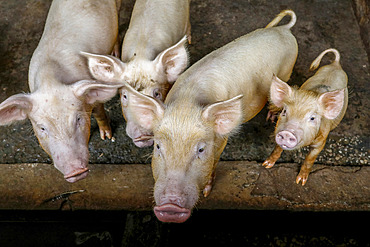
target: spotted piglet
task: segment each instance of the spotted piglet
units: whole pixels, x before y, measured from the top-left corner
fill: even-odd
[[[301,148],[305,146],[309,146],[310,150],[303,163],[300,172],[296,179],[296,183],[302,182],[302,186],[307,182],[308,176],[317,157],[325,145],[326,140],[330,131],[338,125],[344,116],[348,103],[347,76],[339,63],[340,55],[336,49],[327,49],[320,54],[312,63],[310,69],[315,70],[319,65],[323,56],[328,53],[334,53],[336,59],[330,64],[322,67],[298,89],[290,86],[286,83],[275,76],[271,85],[270,96],[270,101],[273,108],[277,107],[282,109],[275,128],[275,140],[277,144],[271,154],[262,165],[267,168],[271,168],[279,158],[283,150],[293,150]]]

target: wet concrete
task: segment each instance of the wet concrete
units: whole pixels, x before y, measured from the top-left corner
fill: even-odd
[[[300,163],[303,159],[307,149],[283,153],[278,163],[296,163],[282,165],[270,171],[265,170],[258,165],[270,154],[274,144],[272,136],[274,124],[265,122],[266,107],[253,119],[243,125],[238,133],[231,137],[221,157],[223,161],[255,161],[238,172],[244,176],[226,181],[218,177],[216,181],[215,190],[210,198],[201,203],[207,208],[238,208],[242,203],[246,203],[245,208],[298,208],[305,203],[312,209],[318,210],[325,209],[325,205],[332,209],[344,210],[349,209],[367,210],[370,197],[368,192],[369,184],[370,151],[369,110],[370,105],[369,84],[369,63],[365,45],[366,37],[361,30],[368,30],[368,16],[362,14],[362,21],[358,22],[354,9],[360,1],[272,1],[251,0],[229,1],[193,0],[191,6],[192,44],[188,46],[192,64],[207,54],[238,37],[256,29],[263,27],[283,9],[290,8],[296,12],[298,19],[292,30],[299,44],[299,55],[289,84],[300,85],[314,73],[308,71],[309,65],[320,52],[330,47],[337,48],[341,53],[341,64],[348,75],[350,96],[348,110],[341,124],[330,133],[326,146],[317,159],[316,172],[310,176],[308,184],[304,188],[293,184]],[[12,1],[0,1],[0,102],[16,93],[29,92],[27,82],[28,65],[33,52],[41,36],[50,1],[27,0],[22,2]],[[60,185],[52,183],[41,185],[50,179],[61,179],[60,174],[53,168],[44,169],[45,165],[34,165],[42,167],[43,172],[34,178],[28,180],[28,186],[37,181],[38,185],[45,189],[49,186],[47,195],[56,194],[71,187],[107,180],[106,174],[114,173],[121,164],[149,164],[152,148],[140,149],[134,146],[125,133],[125,125],[117,96],[105,105],[110,118],[114,133],[115,142],[101,140],[95,120],[92,120],[91,139],[89,146],[91,156],[90,163],[103,165],[104,169],[98,169],[100,175],[92,170],[91,176],[73,186],[60,181]],[[37,163],[51,163],[50,158],[39,146],[29,121],[0,127],[0,164]],[[279,183],[266,179],[247,193],[258,198],[270,198],[270,206],[261,206],[256,198],[254,206],[249,206],[250,197],[239,197],[241,192],[236,189],[247,185],[245,171],[264,176],[271,176],[290,185],[281,187]],[[128,201],[118,200],[99,202],[113,208],[150,208],[152,203],[151,193],[152,183],[148,181],[149,185],[143,189],[143,201],[135,201],[139,197],[131,196]],[[120,20],[120,34],[122,38],[128,26],[134,0],[123,1]],[[7,188],[3,181],[11,180],[14,187],[23,182],[2,171],[8,169],[7,164],[0,169],[1,187]],[[329,188],[342,188],[349,197],[343,197],[323,188],[334,182]],[[140,169],[132,169],[129,174],[141,181]],[[225,198],[219,199],[216,192],[222,193],[218,186],[225,189]],[[350,191],[360,191],[364,193],[351,198]],[[151,181],[150,169],[147,165],[145,176]],[[323,198],[306,196],[317,193]],[[295,200],[287,200],[290,195],[296,195]],[[99,208],[100,206],[91,202],[91,208]],[[229,189],[236,190],[235,194],[226,193]],[[322,63],[328,63],[330,58],[325,57]],[[15,172],[20,168],[16,165],[12,168]],[[15,196],[23,190],[13,191]],[[349,199],[351,207],[345,206]],[[124,169],[134,168],[126,165]],[[221,165],[218,173],[222,173]],[[24,176],[32,175],[24,172]]]

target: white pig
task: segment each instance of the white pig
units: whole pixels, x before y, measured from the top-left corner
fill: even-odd
[[[269,157],[263,164],[266,168],[271,168],[280,156],[283,150],[291,150],[298,149],[305,146],[309,146],[310,150],[306,158],[296,179],[296,183],[302,182],[302,187],[307,182],[308,176],[317,157],[325,145],[329,132],[337,126],[344,116],[348,103],[347,76],[340,65],[340,53],[335,49],[327,49],[320,54],[312,63],[310,69],[313,70],[318,67],[323,56],[330,52],[335,53],[335,59],[333,63],[322,67],[298,89],[291,87],[283,81],[275,76],[271,85],[270,100],[272,104],[282,110],[277,122],[275,130],[275,139],[277,144]]]
[[[293,11],[287,10],[281,13],[265,28],[259,29],[235,40],[206,56],[191,67],[180,76],[170,91],[164,104],[154,98],[139,93],[127,85],[121,94],[126,96],[129,106],[135,110],[134,120],[143,128],[152,130],[154,134],[154,149],[152,159],[153,176],[155,180],[154,195],[156,205],[154,211],[158,219],[165,222],[184,222],[189,218],[192,209],[198,201],[199,195],[202,190],[205,197],[209,195],[215,175],[215,168],[221,154],[227,142],[228,137],[240,124],[253,118],[263,107],[267,101],[272,75],[275,73],[288,80],[296,60],[298,49],[296,40],[289,29],[295,24],[296,17]],[[288,24],[276,27],[275,25],[287,14],[292,17]]]
[[[88,172],[87,164],[89,159],[88,144],[90,133],[90,118],[92,111],[98,123],[102,139],[111,137],[111,130],[102,103],[113,97],[117,92],[117,85],[111,85],[92,80],[87,65],[86,58],[80,55],[80,51],[84,51],[105,54],[110,54],[115,43],[118,33],[118,21],[117,10],[120,6],[120,2],[113,0],[104,1],[104,5],[100,0],[54,0],[51,5],[41,39],[31,59],[29,70],[29,81],[30,93],[13,95],[0,104],[0,125],[6,125],[19,120],[30,119],[35,133],[42,147],[51,157],[56,168],[63,173],[65,179],[69,182],[74,182],[87,176]]]
[[[158,99],[164,101],[168,91],[177,78],[184,70],[188,65],[188,57],[185,45],[187,40],[185,34],[190,39],[190,33],[189,10],[190,0],[178,0],[174,1],[156,0],[137,0],[134,7],[129,27],[124,38],[121,57],[122,61],[112,56],[105,56],[83,53],[89,60],[89,65],[91,73],[96,79],[111,82],[126,82],[140,92]],[[128,108],[125,95],[121,94],[121,100],[123,113],[127,123],[126,127],[126,131],[128,135],[133,141],[136,146],[141,147],[149,146],[153,144],[152,135],[151,131],[145,130],[132,121],[132,109]]]

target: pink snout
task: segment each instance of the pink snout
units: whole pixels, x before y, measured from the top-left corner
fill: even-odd
[[[68,182],[73,183],[79,180],[84,179],[88,174],[88,170],[90,170],[86,167],[84,168],[79,168],[74,170],[68,174],[64,176],[64,177]]]
[[[137,138],[133,139],[133,141],[136,146],[141,148],[144,147],[152,146],[154,142],[153,137],[152,135],[143,135]]]
[[[159,206],[155,206],[154,208],[154,212],[159,221],[165,222],[182,223],[184,222],[190,217],[191,211],[190,209],[187,209],[174,204],[169,203]]]
[[[281,148],[286,149],[292,149],[297,146],[298,142],[298,141],[296,137],[292,132],[284,130],[277,133],[275,138],[276,142]]]

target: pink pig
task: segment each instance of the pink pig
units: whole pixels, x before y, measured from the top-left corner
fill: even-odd
[[[165,222],[184,222],[190,217],[191,211],[196,204],[202,190],[204,196],[208,196],[211,191],[217,163],[230,135],[237,129],[240,124],[253,118],[266,104],[271,82],[271,77],[275,73],[286,80],[290,77],[298,52],[297,42],[290,29],[295,23],[296,17],[293,11],[287,10],[279,14],[266,28],[262,28],[241,37],[212,52],[193,65],[180,76],[170,91],[164,103],[152,97],[140,93],[128,85],[123,88],[121,94],[126,99],[128,108],[132,109],[133,119],[141,128],[151,130],[154,135],[154,147],[152,159],[153,174],[155,181],[154,192],[155,206],[154,211],[158,219]],[[276,26],[285,15],[291,15],[291,20],[287,25]]]
[[[180,74],[185,70],[188,65],[188,55],[185,45],[188,39],[190,43],[190,25],[189,16],[190,0],[178,0],[174,1],[158,0],[136,0],[128,29],[123,40],[122,49],[121,61],[116,57],[83,53],[88,58],[90,71],[93,77],[99,80],[110,82],[126,82],[140,92],[158,99],[164,101],[168,92]],[[136,146],[141,147],[149,146],[153,144],[152,131],[142,128],[133,121],[132,110],[128,106],[125,96],[121,94],[121,100],[122,110],[127,123],[126,127],[126,131],[128,135],[133,141]]]
[[[31,93],[13,95],[0,104],[0,125],[6,125],[19,120],[30,119],[35,133],[42,147],[52,158],[55,166],[69,183],[85,178],[89,172],[87,166],[89,158],[88,144],[90,133],[90,118],[92,111],[98,123],[102,140],[106,137],[111,138],[112,134],[102,103],[116,95],[118,86],[95,81],[90,75],[86,62],[86,58],[80,55],[81,51],[105,54],[110,54],[116,41],[118,33],[118,20],[117,11],[120,6],[120,2],[113,0],[108,0],[103,3],[99,0],[54,0],[51,5],[42,37],[31,59],[29,70],[29,85]]]
[[[294,150],[305,146],[309,146],[310,150],[306,158],[296,179],[296,183],[302,182],[302,186],[307,182],[308,176],[317,157],[325,145],[329,132],[339,124],[343,117],[347,108],[348,102],[347,76],[341,67],[339,62],[340,58],[339,52],[335,49],[327,49],[320,54],[312,63],[310,69],[313,70],[318,67],[323,56],[330,52],[335,53],[335,59],[333,63],[322,67],[298,89],[290,86],[278,78],[274,77],[271,85],[270,98],[271,103],[282,110],[278,119],[275,130],[275,139],[277,144],[271,154],[262,165],[267,168],[271,168],[280,156],[283,150]]]

